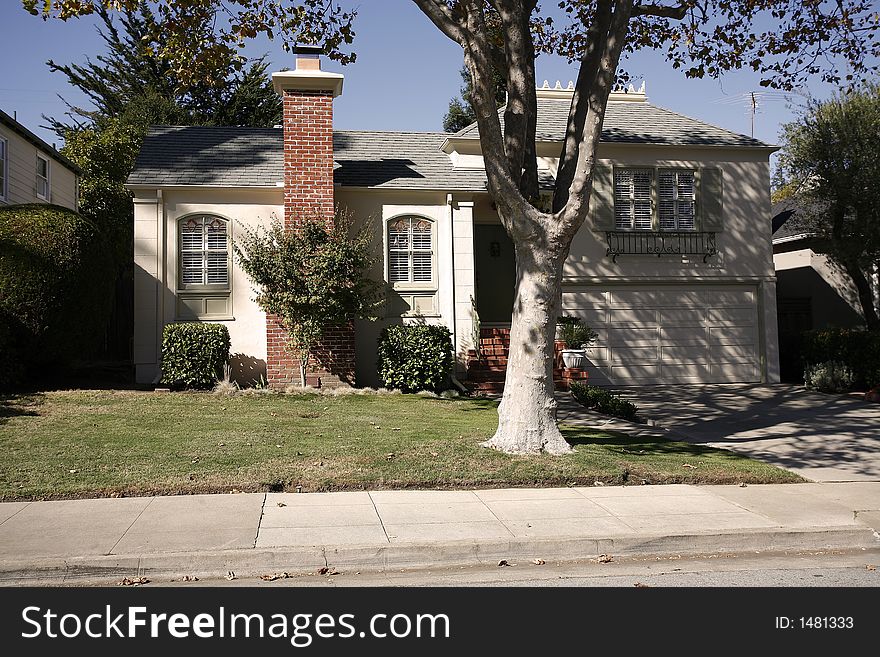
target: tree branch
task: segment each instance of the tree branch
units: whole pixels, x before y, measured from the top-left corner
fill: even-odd
[[[439,0],[412,0],[441,32],[464,47],[466,39],[465,27],[453,14],[449,7]]]
[[[580,93],[586,94],[589,88],[587,115],[584,124],[583,135],[578,150],[576,171],[569,189],[569,198],[567,204],[561,211],[563,220],[560,226],[561,233],[569,238],[580,228],[587,216],[597,149],[607,105],[624,44],[633,6],[633,0],[615,0],[613,16],[609,27],[596,77],[591,87],[579,89]]]
[[[684,18],[687,12],[688,8],[687,4],[683,3],[675,7],[649,3],[647,4],[640,4],[634,7],[631,14],[633,17],[640,16],[652,16],[680,20]]]
[[[568,203],[570,187],[576,173],[579,149],[589,105],[588,91],[592,88],[598,74],[603,48],[611,25],[612,11],[612,0],[599,0],[593,20],[587,32],[587,50],[582,59],[574,92],[567,125],[566,134],[558,167],[553,207],[554,212],[558,212]]]

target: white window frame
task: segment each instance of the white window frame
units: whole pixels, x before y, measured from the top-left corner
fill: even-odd
[[[438,277],[437,272],[437,224],[435,220],[421,215],[406,213],[389,218],[385,223],[385,233],[386,247],[385,251],[386,273],[386,279],[395,290],[436,290]],[[408,242],[407,250],[392,249],[390,232],[392,224],[401,220],[409,221]],[[430,236],[431,240],[430,249],[414,249],[412,238],[412,224],[419,221],[427,222],[430,226]],[[391,256],[392,252],[407,252],[407,267],[408,277],[406,281],[391,281]],[[413,255],[417,253],[430,253],[431,277],[429,281],[415,281]]]
[[[614,220],[614,231],[650,232],[698,232],[700,224],[699,209],[700,197],[700,174],[699,169],[685,166],[681,167],[619,166],[613,168],[612,189]],[[667,172],[690,172],[693,176],[693,226],[684,228],[680,227],[678,200],[678,185],[676,180],[673,199],[675,227],[665,227],[661,224],[660,211],[660,178],[662,174]],[[635,226],[635,185],[631,185],[628,199],[622,199],[618,197],[618,176],[622,172],[643,171],[649,173],[650,181],[651,227]],[[622,201],[629,204],[629,226],[622,226],[618,224],[618,203]]]
[[[177,220],[178,291],[184,293],[191,292],[215,294],[227,294],[231,292],[233,270],[231,263],[231,221],[221,216],[210,213],[189,214]],[[186,223],[196,219],[204,225],[207,220],[217,220],[226,225],[226,249],[209,249],[206,235],[203,230],[201,249],[197,252],[201,253],[201,261],[202,283],[184,283],[183,253],[183,228]],[[226,283],[207,283],[208,257],[211,253],[224,253],[226,257]],[[196,251],[187,251],[187,253],[196,253]]]
[[[614,230],[636,231],[647,232],[655,229],[656,209],[654,198],[654,191],[656,183],[656,173],[653,167],[630,166],[632,167],[615,167],[613,172],[612,189],[614,204]],[[648,201],[650,205],[650,226],[636,226],[635,203],[635,183],[630,185],[628,199],[619,199],[618,194],[618,176],[625,172],[646,172],[650,179]],[[629,226],[618,226],[618,204],[621,201],[629,203]]]
[[[0,149],[2,149],[2,153],[0,153],[0,167],[2,167],[2,179],[0,179],[0,201],[4,202],[4,203],[8,201],[8,188],[9,168],[8,164],[9,160],[8,151],[8,140],[4,137],[0,135]]]
[[[657,206],[657,222],[658,230],[672,232],[695,232],[697,228],[697,206],[698,172],[694,169],[683,167],[677,168],[662,168],[658,169],[656,180],[658,201]],[[675,176],[673,184],[673,198],[669,200],[673,203],[673,227],[664,227],[661,215],[662,201],[660,197],[660,179],[662,175],[669,173]],[[687,227],[681,227],[680,203],[678,177],[682,173],[690,173],[693,178],[691,199],[683,199],[692,203],[691,225]]]
[[[35,194],[37,198],[49,202],[51,199],[51,159],[37,152],[36,157],[35,184]],[[46,168],[46,173],[45,177],[40,174],[40,169],[39,162],[45,162]],[[46,190],[45,195],[40,193],[40,185],[41,181],[45,181],[45,186]]]

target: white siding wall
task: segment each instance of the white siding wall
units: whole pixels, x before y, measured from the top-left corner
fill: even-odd
[[[49,202],[76,210],[76,174],[60,162],[5,126],[0,124],[0,136],[7,141],[7,163],[8,169],[6,204],[43,203],[48,201],[36,197],[36,162],[38,153],[50,159],[50,181],[51,189]]]

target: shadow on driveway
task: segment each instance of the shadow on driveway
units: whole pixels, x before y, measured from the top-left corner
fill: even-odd
[[[808,391],[801,387],[781,384],[767,385],[726,384],[722,385],[686,385],[618,388],[618,392],[638,405],[643,416],[650,418],[679,438],[694,443],[730,449],[796,472],[814,481],[880,481],[880,405],[868,403],[854,396],[827,395]]]

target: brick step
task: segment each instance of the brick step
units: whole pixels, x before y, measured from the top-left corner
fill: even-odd
[[[502,337],[506,336],[509,337],[510,333],[510,328],[485,327],[481,327],[480,332],[480,337]]]
[[[484,382],[499,381],[503,382],[505,378],[505,373],[503,369],[498,371],[481,371],[469,372],[468,375],[467,380],[473,382]]]
[[[475,383],[468,386],[473,393],[478,394],[499,394],[503,393],[504,387],[504,381],[498,382],[485,382]]]

